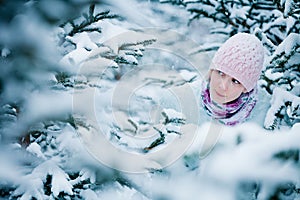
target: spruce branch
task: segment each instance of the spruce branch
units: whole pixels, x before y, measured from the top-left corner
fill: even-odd
[[[109,19],[118,18],[119,16],[120,15],[110,14],[110,11],[106,11],[98,13],[99,14],[94,15],[95,5],[96,4],[91,4],[93,5],[90,5],[88,14],[86,13],[83,14],[83,17],[86,19],[83,21],[78,25],[73,21],[70,21],[70,23],[73,29],[68,33],[68,36],[73,36],[77,33],[86,32],[98,31],[97,32],[101,33],[101,28],[91,28],[87,27],[94,23],[100,21],[104,19]]]
[[[159,134],[161,136],[154,141],[147,147],[144,148],[144,152],[148,152],[159,145],[165,143],[165,135],[162,131],[155,127],[153,127]]]

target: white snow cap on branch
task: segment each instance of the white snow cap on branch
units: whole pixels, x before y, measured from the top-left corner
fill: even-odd
[[[273,95],[270,103],[271,105],[266,115],[264,126],[267,128],[271,128],[276,120],[276,114],[284,107],[286,102],[290,102],[291,103],[290,110],[290,115],[292,115],[291,113],[297,112],[298,109],[299,111],[300,103],[300,97],[297,96],[287,91],[277,87],[273,91]],[[291,117],[293,116],[288,116]]]
[[[295,46],[300,45],[300,34],[294,33],[292,33],[287,36],[287,37],[277,48],[273,54],[274,55],[270,57],[270,60],[275,59],[273,58],[279,55],[284,52],[286,54],[290,54],[290,53],[293,49]]]

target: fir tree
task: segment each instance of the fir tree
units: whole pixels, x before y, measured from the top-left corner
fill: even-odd
[[[1,51],[1,67],[3,71],[0,78],[1,86],[1,116],[0,120],[1,128],[0,136],[1,140],[1,166],[0,196],[6,198],[31,199],[75,199],[98,198],[96,192],[106,184],[119,184],[120,188],[126,187],[122,177],[118,172],[100,165],[89,155],[76,134],[78,127],[85,126],[86,122],[79,123],[74,117],[68,101],[74,88],[80,93],[86,88],[103,87],[98,81],[101,76],[108,80],[115,80],[120,78],[128,66],[134,66],[138,64],[138,58],[142,56],[143,47],[156,41],[152,38],[145,38],[140,34],[137,40],[120,42],[116,49],[108,45],[91,41],[84,46],[76,38],[89,39],[88,33],[101,35],[103,31],[99,23],[105,20],[114,19],[120,19],[119,15],[112,14],[108,11],[95,13],[95,4],[90,5],[87,13],[83,13],[81,17],[76,14],[88,5],[72,2],[53,2],[57,9],[62,7],[66,9],[63,13],[56,13],[45,7],[42,2],[12,4],[7,2],[1,5],[1,10],[6,11],[10,6],[15,13],[2,12],[1,17],[3,28],[10,37],[6,39],[2,34],[0,43]],[[84,58],[85,72],[81,74],[73,73],[81,65],[75,61],[80,55],[72,57],[78,51],[85,52],[91,55]],[[14,159],[8,157],[4,152],[9,152],[15,155]],[[78,165],[78,159],[87,159],[83,164]],[[23,7],[23,16],[16,12]],[[95,67],[94,63],[99,64],[101,69]],[[61,59],[60,65],[58,61],[63,57],[67,59]],[[16,42],[15,39],[22,35]],[[39,20],[31,20],[31,17]],[[131,34],[136,34],[133,30]]]

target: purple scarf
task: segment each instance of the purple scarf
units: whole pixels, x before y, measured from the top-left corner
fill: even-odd
[[[248,118],[256,103],[257,99],[257,88],[256,88],[251,91],[247,93],[242,93],[242,95],[237,99],[231,102],[229,102],[225,104],[218,104],[214,102],[211,100],[208,85],[207,83],[204,83],[202,89],[201,96],[202,104],[208,115],[226,125],[228,125],[232,126],[243,122]]]

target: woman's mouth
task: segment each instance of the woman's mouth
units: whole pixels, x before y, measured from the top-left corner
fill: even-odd
[[[227,96],[222,94],[221,94],[216,91],[214,92],[220,97],[225,98]]]

